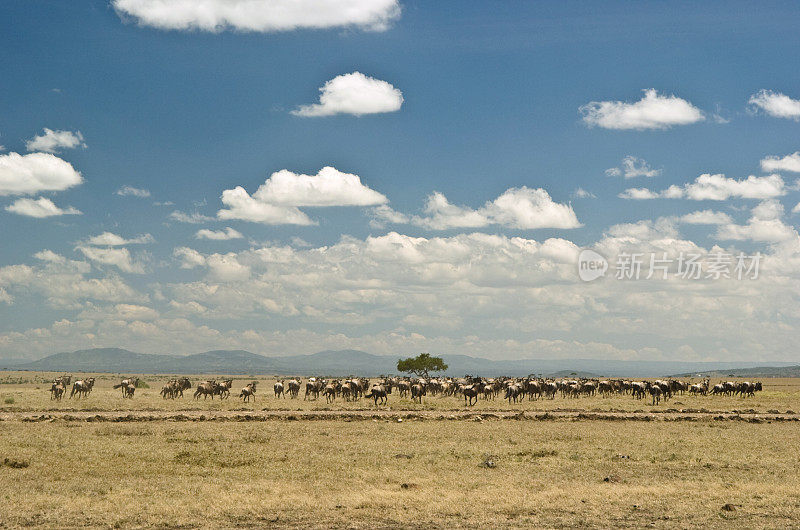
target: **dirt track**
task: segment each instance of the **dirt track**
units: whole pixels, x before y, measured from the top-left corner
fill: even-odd
[[[364,409],[359,410],[307,411],[270,410],[204,411],[92,411],[8,412],[0,413],[0,421],[35,422],[149,422],[153,421],[190,422],[214,421],[219,422],[311,421],[316,420],[351,421],[443,421],[450,420],[473,421],[504,420],[531,421],[739,421],[754,423],[800,421],[800,413],[766,413],[746,411],[708,411],[668,409],[662,412],[623,412],[619,411],[597,412],[574,410],[540,411],[495,411],[477,412],[466,410],[436,411],[403,411]]]

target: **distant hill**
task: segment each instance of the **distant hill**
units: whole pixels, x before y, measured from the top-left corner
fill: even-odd
[[[687,373],[678,375],[681,377],[687,377],[698,376],[716,378],[732,377],[751,378],[795,378],[800,377],[800,365],[794,365],[792,366],[760,366],[748,368],[739,368]]]
[[[218,350],[183,356],[138,353],[119,348],[99,348],[58,353],[36,361],[13,365],[14,370],[24,370],[78,372],[83,371],[123,373],[186,374],[282,374],[291,375],[372,376],[397,373],[396,361],[407,355],[381,356],[357,350],[328,350],[309,355],[298,355],[269,357],[242,350]],[[768,374],[771,369],[776,374],[800,374],[800,368],[792,363],[774,363],[776,367],[756,368],[757,363],[707,363],[672,361],[631,361],[584,359],[557,359],[493,360],[463,355],[441,355],[448,367],[446,375],[461,376],[468,374],[491,377],[500,375],[521,376],[532,374],[560,377],[580,376],[589,377],[660,377],[678,373],[693,375],[700,373],[730,374],[740,370],[760,370],[759,374]],[[791,375],[759,375],[759,377],[790,377]]]
[[[298,355],[273,358],[280,373],[301,374],[360,375],[375,375],[395,373],[398,356],[380,356],[357,350],[326,350],[309,355]]]
[[[599,375],[592,372],[566,370],[562,370],[557,372],[546,374],[547,376],[555,379],[566,378],[586,378],[590,379],[604,377]]]
[[[167,356],[168,360],[158,363],[154,368],[153,372],[158,373],[272,373],[278,371],[273,359],[243,350],[216,350],[185,356]]]
[[[396,357],[377,356],[355,350],[325,351],[310,355],[268,357],[242,350],[218,350],[183,356],[144,354],[118,348],[100,348],[59,353],[31,362],[13,365],[13,369],[45,371],[86,371],[123,373],[228,374],[295,374],[300,375],[323,374],[337,375],[362,374],[375,375],[395,371]]]
[[[171,360],[173,356],[142,354],[119,348],[96,348],[69,352],[57,353],[36,361],[27,363],[14,365],[14,369],[49,371],[80,371],[117,372],[120,365],[132,372],[142,372],[153,366]]]

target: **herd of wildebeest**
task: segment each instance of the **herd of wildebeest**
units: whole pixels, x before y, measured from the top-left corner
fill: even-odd
[[[514,378],[507,377],[489,378],[466,376],[462,378],[434,378],[382,377],[375,381],[365,378],[334,379],[310,376],[303,384],[300,378],[280,379],[273,386],[274,397],[296,399],[304,389],[303,400],[316,400],[323,396],[328,404],[339,398],[347,402],[362,399],[372,399],[375,405],[385,405],[394,390],[402,398],[409,398],[414,402],[422,403],[426,396],[450,396],[464,399],[465,406],[474,406],[479,399],[494,400],[501,396],[511,404],[525,400],[552,399],[559,395],[563,398],[579,398],[585,396],[629,395],[636,399],[652,398],[652,404],[657,405],[677,394],[681,394],[749,397],[762,390],[761,382],[721,382],[711,386],[709,378],[695,384],[675,379],[648,381],[636,381],[620,379],[550,379],[538,377]],[[71,386],[69,397],[87,398],[95,385],[95,378],[91,377],[72,382],[72,376],[64,375],[53,380],[50,390],[52,400],[61,400]],[[193,394],[194,399],[230,398],[233,379],[217,380],[198,381]],[[159,392],[164,399],[175,399],[183,396],[185,391],[194,388],[188,376],[169,380]],[[133,398],[140,381],[138,377],[129,377],[112,387],[120,390],[123,398]],[[240,390],[239,397],[244,403],[255,399],[258,382],[253,380]]]

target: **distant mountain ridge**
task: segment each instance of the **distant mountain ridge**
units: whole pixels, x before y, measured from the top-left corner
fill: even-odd
[[[142,354],[119,348],[98,348],[59,353],[31,362],[13,365],[13,369],[45,371],[81,371],[126,373],[225,374],[295,374],[299,375],[322,374],[338,375],[361,374],[377,375],[396,371],[396,358],[369,354],[358,350],[328,350],[309,355],[269,357],[242,350],[217,350],[184,356],[155,354]]]
[[[120,348],[97,348],[91,349],[57,353],[36,361],[14,365],[15,368],[32,370],[53,371],[97,371],[101,372],[112,371],[116,372],[115,367],[120,365],[127,366],[154,366],[159,363],[168,362],[173,359],[173,356],[144,354],[134,352]]]
[[[728,377],[759,378],[795,378],[800,377],[800,365],[793,365],[789,366],[757,366],[749,368],[737,368],[713,370],[706,371],[689,374],[681,374],[681,376],[685,376],[689,375],[694,376],[699,375],[705,377],[721,378]]]
[[[57,353],[35,361],[7,366],[16,370],[172,374],[279,374],[287,375],[374,376],[384,374],[397,374],[396,361],[407,355],[381,356],[357,350],[326,350],[313,354],[269,357],[242,350],[217,350],[184,356],[138,353],[119,348],[97,348]],[[521,376],[532,374],[567,376],[571,374],[595,374],[606,377],[653,377],[679,373],[695,374],[716,371],[729,373],[733,370],[752,369],[762,363],[742,363],[663,361],[631,361],[584,359],[554,359],[493,360],[463,355],[441,355],[448,367],[446,375],[461,376],[467,374],[491,377],[500,375]],[[771,369],[782,370],[797,363],[774,363]]]

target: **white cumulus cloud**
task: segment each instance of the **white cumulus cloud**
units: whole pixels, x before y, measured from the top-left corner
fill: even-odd
[[[399,110],[404,100],[401,91],[386,81],[376,79],[358,72],[340,75],[326,82],[320,89],[320,103],[304,105],[293,111],[292,114],[304,117],[314,117],[329,116],[337,114],[349,114],[358,116],[368,114],[394,112]]]
[[[180,267],[184,269],[192,269],[206,264],[206,258],[196,250],[186,247],[181,247],[174,249],[173,254],[174,257],[179,259],[181,263]]]
[[[397,211],[387,204],[382,204],[371,209],[372,217],[369,224],[374,228],[383,228],[388,224],[406,224],[411,220],[406,214]]]
[[[48,249],[45,249],[34,254],[33,257],[42,261],[52,263],[57,263],[57,264],[66,262],[66,258]]]
[[[32,153],[25,155],[12,152],[0,156],[0,196],[9,195],[23,195],[32,194],[44,191],[61,191],[80,184],[83,180],[80,173],[74,169],[72,165],[58,157],[48,153]]]
[[[19,294],[34,294],[43,296],[48,306],[65,309],[81,309],[90,300],[100,300],[120,302],[145,302],[149,297],[134,290],[113,273],[99,277],[88,277],[92,270],[88,262],[69,260],[49,250],[44,250],[33,255],[41,262],[33,266],[17,265],[0,268],[0,287],[5,287]]]
[[[389,202],[385,196],[371,189],[362,183],[359,176],[342,172],[332,167],[324,167],[315,175],[297,174],[287,170],[283,170],[273,173],[259,189],[252,195],[255,199],[266,203],[284,206],[313,207],[338,206],[371,206]]]
[[[131,196],[141,198],[147,198],[151,196],[150,191],[146,189],[136,188],[128,185],[124,185],[115,192],[117,196]]]
[[[4,209],[9,212],[25,216],[37,218],[44,218],[65,215],[81,215],[80,211],[72,207],[68,207],[63,209],[57,206],[49,199],[43,197],[38,199],[22,198],[17,200],[13,203]]]
[[[689,213],[680,217],[679,221],[686,224],[699,225],[720,225],[732,223],[731,217],[727,213],[710,210],[703,210]]]
[[[140,263],[134,262],[128,249],[122,248],[107,247],[105,248],[81,245],[75,248],[90,260],[97,263],[116,267],[124,272],[136,274],[145,274],[144,266]]]
[[[90,260],[100,264],[114,266],[127,273],[142,274],[146,271],[142,262],[134,261],[129,250],[121,247],[126,245],[154,243],[155,239],[149,234],[145,234],[129,239],[110,232],[104,232],[98,235],[90,237],[86,242],[79,245],[75,248]]]
[[[654,177],[661,174],[661,170],[651,168],[645,160],[631,155],[624,157],[619,167],[610,168],[605,171],[606,175],[611,176],[622,176],[627,179],[638,177]]]
[[[176,210],[170,213],[168,217],[174,221],[190,224],[199,224],[210,221],[214,221],[214,217],[207,216],[197,212],[188,213]]]
[[[474,228],[488,226],[490,222],[485,212],[457,205],[451,204],[444,194],[435,191],[428,198],[424,209],[425,217],[413,217],[414,224],[436,230],[443,230],[455,228]]]
[[[247,280],[250,276],[250,267],[239,262],[236,254],[232,253],[226,254],[212,254],[206,258],[206,265],[209,271],[209,277],[212,281],[227,282],[235,282]]]
[[[762,159],[760,163],[762,170],[766,172],[774,172],[781,171],[796,172],[800,173],[800,151],[798,151],[783,157],[772,156]]]
[[[219,219],[236,219],[267,224],[285,224],[308,225],[316,223],[297,207],[364,206],[372,206],[388,203],[386,197],[363,184],[357,175],[340,172],[332,167],[325,167],[315,175],[297,174],[287,170],[283,170],[273,173],[257,190],[252,196],[241,186],[222,192],[222,203],[229,208],[218,211]]]
[[[791,119],[796,121],[800,120],[800,100],[793,99],[785,94],[768,90],[762,90],[750,96],[749,103],[771,116],[780,118]]]
[[[684,99],[671,95],[661,95],[654,89],[646,89],[641,100],[632,103],[620,101],[594,101],[583,106],[579,109],[585,123],[591,127],[597,126],[602,128],[622,130],[627,129],[643,130],[648,129],[665,129],[678,125],[686,125],[705,120],[702,111]]]
[[[194,237],[198,239],[219,240],[224,240],[241,239],[244,237],[241,233],[234,229],[227,226],[225,229],[216,231],[208,229],[202,229],[197,231]]]
[[[747,240],[771,243],[779,243],[789,241],[798,241],[798,233],[793,227],[785,224],[782,219],[784,214],[784,207],[779,201],[772,199],[761,202],[752,210],[750,219],[746,225],[738,225],[731,223],[720,225],[715,235],[718,240]]]
[[[62,149],[73,149],[79,147],[86,147],[83,136],[80,131],[76,131],[52,130],[45,127],[43,134],[36,136],[26,142],[26,147],[28,151],[34,151],[54,153]]]
[[[136,304],[117,304],[112,307],[102,307],[91,304],[90,308],[80,313],[77,317],[82,320],[101,321],[151,321],[156,319],[159,315],[157,311],[149,307],[143,306]]]
[[[441,192],[435,192],[429,196],[424,210],[425,216],[416,216],[411,220],[415,224],[432,230],[443,230],[457,228],[477,228],[495,224],[520,229],[559,228],[568,229],[582,226],[570,205],[556,203],[544,189],[533,189],[524,187],[509,189],[493,201],[487,202],[483,207],[476,209],[451,204]]]
[[[598,197],[593,193],[588,191],[578,186],[572,194],[574,198],[589,198],[593,199]]]
[[[236,188],[223,191],[221,201],[227,208],[218,211],[217,215],[219,219],[228,220],[232,219],[272,225],[287,224],[301,225],[308,226],[316,223],[304,213],[295,207],[278,206],[260,201],[249,195],[243,187],[237,186]]]
[[[732,197],[751,199],[765,199],[780,196],[786,194],[785,183],[779,175],[772,175],[760,177],[750,175],[745,179],[739,180],[728,178],[721,174],[705,174],[698,177],[695,182],[686,186],[686,197],[693,200],[725,200]]]
[[[89,245],[98,246],[122,246],[132,244],[147,244],[152,243],[156,240],[149,234],[144,234],[131,239],[126,239],[116,234],[109,232],[104,232],[104,233],[89,238],[87,242]]]
[[[274,32],[301,29],[320,29],[342,27],[354,27],[374,31],[385,31],[395,19],[399,17],[401,9],[398,0],[113,0],[112,5],[120,15],[133,17],[139,24],[165,30],[197,30],[217,32],[227,29],[252,32]]]
[[[681,186],[674,185],[660,192],[642,188],[630,188],[619,194],[620,198],[637,200],[663,198],[684,198],[692,200],[715,200],[720,201],[732,198],[755,199],[767,199],[781,196],[787,194],[787,188],[782,178],[775,174],[762,177],[749,176],[745,179],[738,180],[726,177],[721,174],[703,174],[696,178],[694,182]]]
[[[619,194],[618,197],[625,199],[636,200],[645,200],[659,198],[659,193],[653,191],[646,188],[628,188]]]

